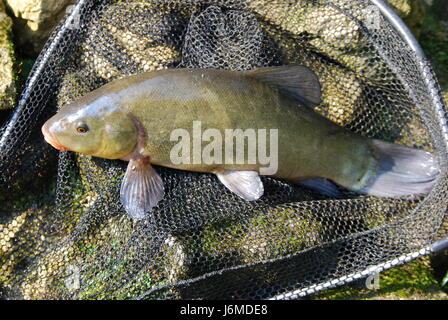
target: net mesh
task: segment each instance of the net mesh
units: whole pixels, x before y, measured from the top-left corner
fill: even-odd
[[[215,0],[94,1],[80,0],[72,13],[55,31],[36,63],[15,114],[1,125],[0,179],[2,187],[0,214],[0,297],[11,299],[204,299],[256,299],[269,298],[346,276],[416,251],[446,236],[447,150],[444,113],[437,106],[441,99],[429,65],[420,59],[370,1],[340,0],[329,1]],[[119,200],[119,189],[126,162],[100,159],[67,152],[59,153],[45,142],[40,132],[41,125],[62,106],[114,79],[127,75],[165,68],[211,68],[241,70],[294,63],[306,65],[318,75],[322,85],[323,101],[315,110],[338,124],[363,135],[422,149],[438,154],[441,167],[440,179],[431,194],[415,200],[382,199],[345,192],[343,199],[331,199],[285,181],[262,177],[266,194],[257,202],[246,202],[230,192],[212,175],[157,167],[165,185],[165,197],[149,219],[134,223],[124,211]]]

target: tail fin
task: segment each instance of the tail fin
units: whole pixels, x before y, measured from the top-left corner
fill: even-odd
[[[429,193],[436,181],[439,171],[439,167],[437,161],[433,155],[424,151],[377,140],[373,140],[373,143],[377,149],[379,154],[379,167],[376,175],[367,186],[360,190],[363,193],[381,197],[401,198],[406,197]]]

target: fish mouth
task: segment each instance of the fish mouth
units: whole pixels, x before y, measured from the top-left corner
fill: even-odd
[[[50,133],[46,123],[42,127],[41,131],[42,131],[45,141],[55,148],[56,149],[60,151],[68,151],[68,148],[65,147],[59,144],[55,137]]]

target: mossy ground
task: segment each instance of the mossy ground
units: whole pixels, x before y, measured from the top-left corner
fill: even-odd
[[[427,57],[431,60],[441,86],[448,90],[448,13],[445,8],[439,11],[436,6],[434,7],[428,11],[425,20],[419,40]]]
[[[379,290],[368,289],[364,286],[365,281],[361,281],[343,286],[339,288],[327,290],[308,297],[308,299],[315,300],[382,300],[448,300],[448,290],[442,287],[441,282],[435,278],[429,257],[422,257],[404,265],[387,270],[380,274],[379,279]]]

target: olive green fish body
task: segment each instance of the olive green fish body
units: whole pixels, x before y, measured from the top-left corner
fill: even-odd
[[[277,88],[236,72],[194,69],[179,73],[176,69],[142,74],[131,77],[104,87],[102,91],[96,93],[98,98],[107,95],[119,106],[129,111],[144,127],[146,134],[144,154],[151,157],[151,162],[155,164],[179,169],[206,172],[224,170],[259,170],[260,164],[253,165],[249,164],[240,165],[234,164],[207,165],[203,163],[172,165],[169,153],[177,142],[170,140],[170,133],[177,128],[184,128],[193,136],[193,122],[200,120],[202,129],[215,128],[223,132],[227,129],[278,129],[278,172],[273,176],[295,181],[315,177],[324,177],[346,186],[358,184],[375,165],[376,160],[369,140],[345,130],[284,94]]]
[[[316,76],[307,68],[299,66],[283,66],[244,72],[204,69],[172,69],[145,73],[124,78],[107,84],[61,110],[43,126],[42,130],[47,141],[59,150],[69,150],[104,158],[130,161],[122,184],[121,201],[128,212],[134,219],[140,219],[163,198],[163,182],[150,164],[154,164],[184,170],[214,173],[227,188],[247,200],[257,200],[263,193],[263,186],[259,176],[268,165],[255,156],[256,161],[237,162],[237,152],[226,159],[226,150],[221,149],[221,161],[204,161],[202,151],[209,147],[212,138],[204,139],[205,132],[221,133],[221,147],[226,147],[227,132],[238,130],[248,135],[255,132],[257,144],[264,139],[265,154],[276,154],[277,165],[272,176],[297,182],[321,190],[328,189],[322,180],[327,179],[351,190],[374,195],[398,197],[430,192],[439,171],[437,162],[431,154],[418,150],[367,138],[342,128],[314,112],[312,107],[320,102],[320,86]],[[188,161],[173,162],[173,152],[179,145],[179,136],[172,137],[175,132],[188,135]],[[247,157],[250,146],[244,145],[243,153]]]

